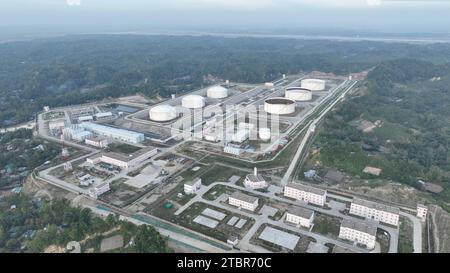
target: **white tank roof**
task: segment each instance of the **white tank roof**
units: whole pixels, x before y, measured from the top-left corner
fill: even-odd
[[[188,95],[182,98],[182,106],[188,108],[202,108],[205,104],[205,98],[199,95]]]
[[[224,98],[228,96],[228,89],[223,87],[219,85],[220,86],[214,86],[208,89],[207,92],[207,96],[211,98]]]
[[[227,88],[223,87],[219,85],[218,86],[214,86],[208,89],[208,91],[218,92],[227,91]]]
[[[175,108],[173,106],[167,105],[159,105],[157,106],[156,106],[150,109],[151,112],[171,112],[175,111]]]
[[[160,121],[168,121],[173,119],[176,118],[177,111],[176,110],[173,106],[167,105],[159,105],[150,109],[149,114],[151,120]]]

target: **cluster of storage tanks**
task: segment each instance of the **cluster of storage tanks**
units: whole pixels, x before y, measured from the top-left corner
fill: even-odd
[[[285,89],[285,97],[296,101],[308,101],[312,100],[312,91],[308,89],[299,87],[290,87]]]
[[[301,81],[301,88],[303,88],[308,89],[312,91],[323,91],[325,88],[325,82],[324,80],[316,79],[305,79]]]
[[[301,81],[301,87],[290,87],[286,88],[285,93],[285,97],[276,97],[270,98],[265,100],[264,105],[264,109],[267,113],[281,115],[286,115],[294,113],[297,101],[301,102],[308,101],[312,100],[314,91],[321,91],[325,89],[325,81],[318,79],[305,79]]]
[[[177,111],[175,107],[170,105],[165,104],[163,105],[159,105],[154,107],[149,110],[149,116],[150,120],[160,122],[165,122],[173,120],[177,117]],[[181,102],[181,106],[190,109],[200,109],[206,106],[206,100],[203,96],[199,95],[187,95],[182,98]],[[211,87],[207,91],[207,97],[214,99],[222,99],[228,97],[228,89],[219,85]]]

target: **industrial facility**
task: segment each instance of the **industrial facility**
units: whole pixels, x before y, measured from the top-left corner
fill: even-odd
[[[79,126],[91,132],[118,140],[133,143],[138,143],[143,142],[145,138],[144,134],[131,131],[123,129],[119,129],[107,126],[97,124],[89,122],[86,122],[79,125]]]
[[[269,128],[260,128],[259,131],[259,138],[263,141],[269,141],[271,138],[271,129]]]
[[[305,79],[301,81],[301,88],[303,88],[308,89],[312,91],[323,91],[325,88],[325,82],[324,80],[316,79]]]
[[[308,101],[312,100],[312,92],[311,90],[299,87],[290,87],[285,89],[285,97],[296,101]]]
[[[177,116],[177,112],[175,108],[175,107],[168,105],[159,105],[150,109],[149,114],[149,116],[150,120],[158,122],[165,122],[170,121],[176,118]]]
[[[182,106],[186,108],[193,109],[203,108],[205,105],[205,98],[199,95],[188,95],[182,98]]]
[[[294,100],[286,98],[280,97],[273,97],[275,98],[270,98],[264,101],[264,109],[267,113],[271,114],[282,115],[286,115],[294,113],[296,104]]]
[[[222,99],[228,97],[228,89],[225,88],[221,86],[216,86],[209,88],[207,91],[207,97],[212,98],[218,99]]]

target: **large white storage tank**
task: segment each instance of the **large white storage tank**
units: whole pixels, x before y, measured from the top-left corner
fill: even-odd
[[[308,90],[315,91],[321,91],[325,89],[325,82],[324,80],[316,79],[305,79],[301,81],[301,88],[310,89]]]
[[[205,106],[205,98],[199,95],[188,95],[182,98],[182,105],[183,107],[192,109],[201,108]]]
[[[149,115],[150,120],[161,122],[169,121],[175,119],[177,116],[177,112],[175,108],[169,105],[161,105],[150,108]]]
[[[312,92],[311,90],[299,87],[289,87],[291,88],[286,88],[285,93],[285,97],[296,101],[308,101],[312,100]]]
[[[216,86],[209,88],[207,91],[207,97],[212,98],[218,99],[222,99],[228,97],[228,89],[221,86]]]
[[[271,132],[270,128],[260,128],[259,131],[259,138],[264,141],[267,141],[271,139]]]
[[[294,100],[282,97],[273,97],[275,98],[270,98],[265,100],[264,106],[264,110],[268,113],[272,114],[283,115],[291,114],[295,112],[295,108],[296,104]]]

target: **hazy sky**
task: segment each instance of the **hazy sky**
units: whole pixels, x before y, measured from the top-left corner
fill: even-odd
[[[184,29],[197,27],[208,28],[224,28],[229,27],[269,29],[284,28],[298,29],[303,28],[321,28],[365,30],[371,30],[387,32],[449,32],[450,20],[450,0],[305,0],[0,0],[0,33],[19,31],[57,30],[68,29],[81,32],[101,30],[118,31],[144,30],[151,27]]]

